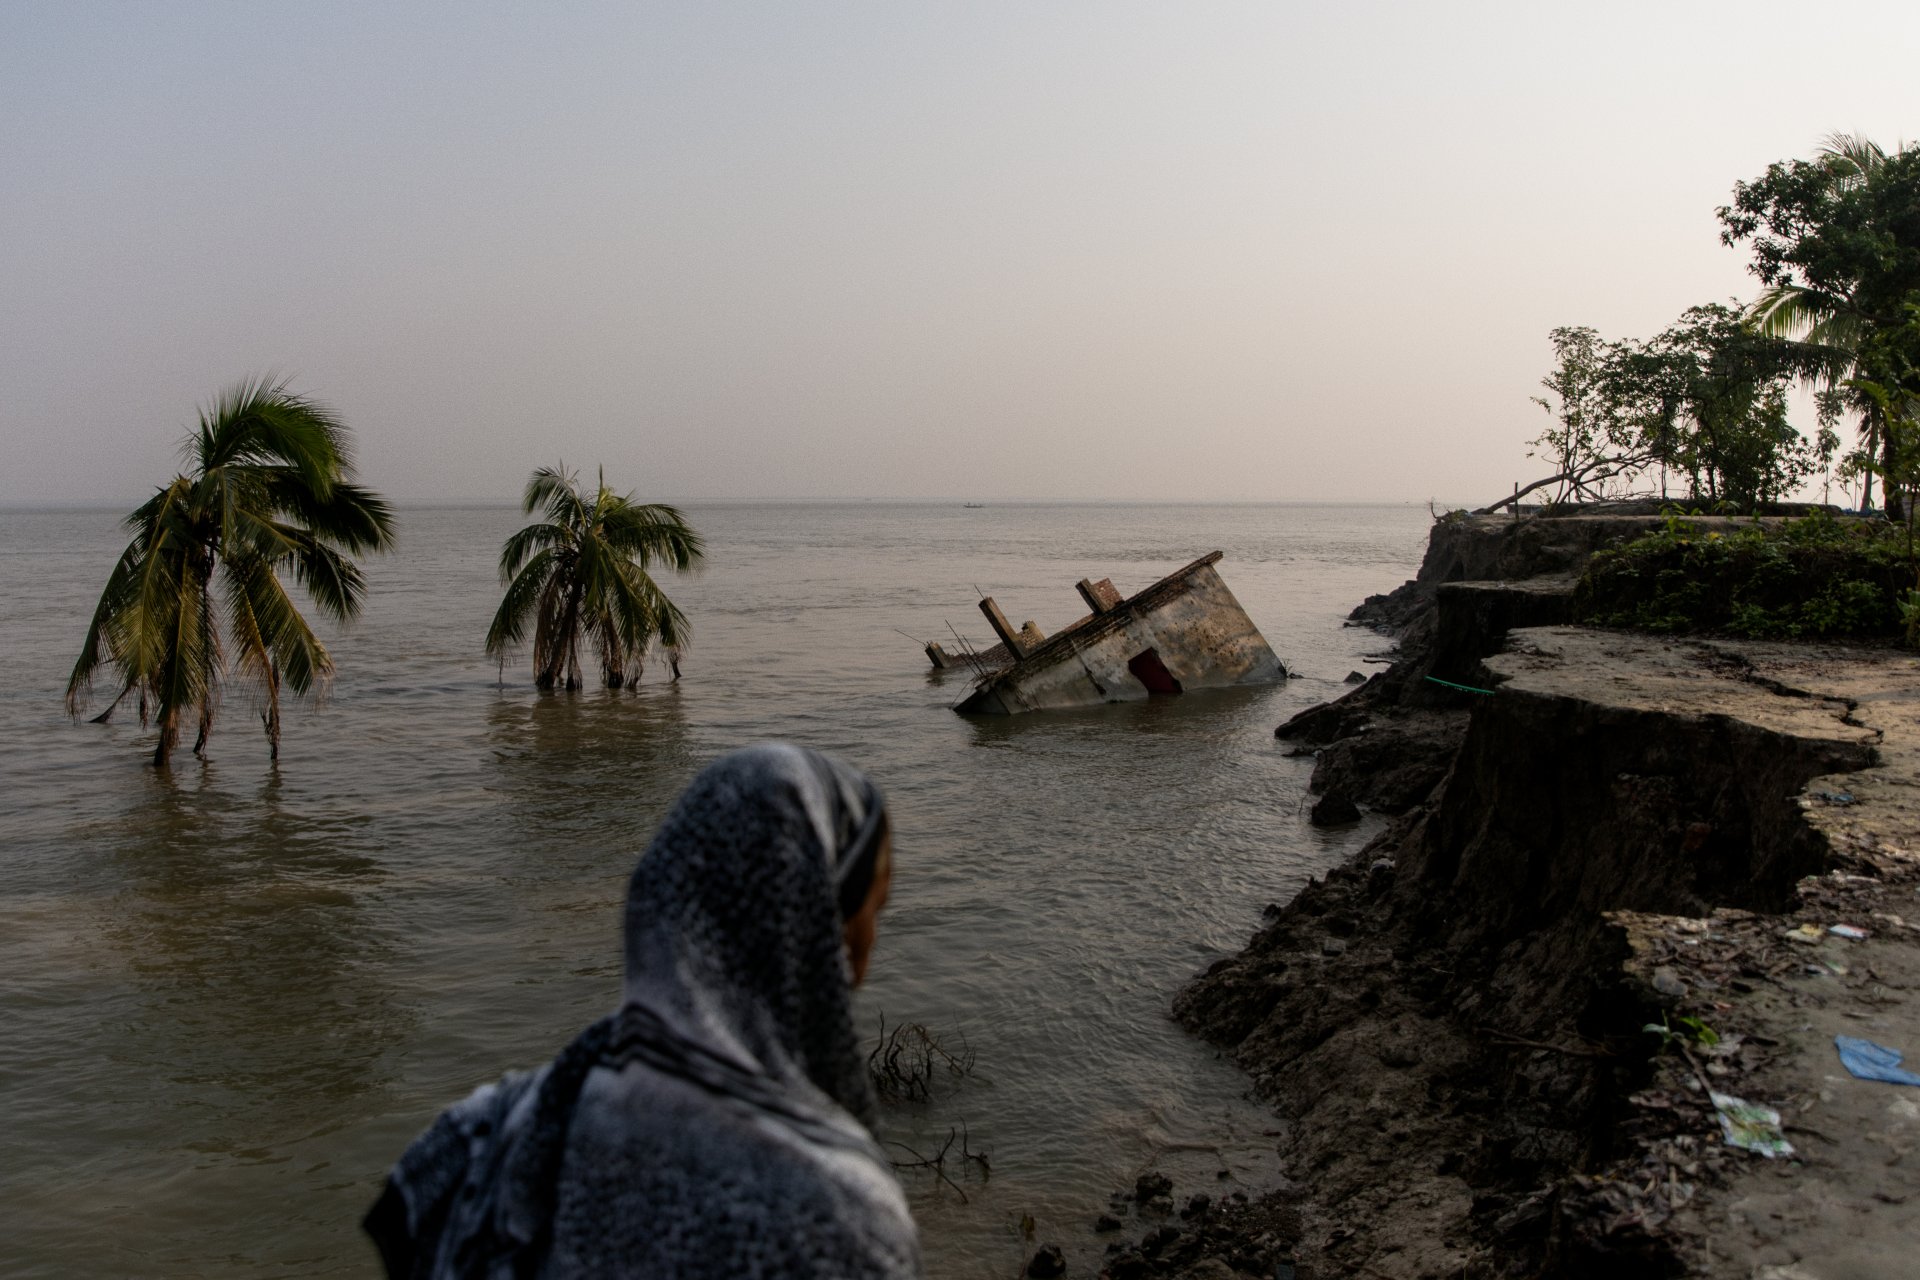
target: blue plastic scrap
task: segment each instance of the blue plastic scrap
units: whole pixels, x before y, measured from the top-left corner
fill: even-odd
[[[1846,1036],[1836,1036],[1835,1041],[1842,1063],[1852,1075],[1858,1078],[1897,1084],[1920,1086],[1920,1076],[1899,1066],[1904,1056],[1902,1052],[1865,1039]]]

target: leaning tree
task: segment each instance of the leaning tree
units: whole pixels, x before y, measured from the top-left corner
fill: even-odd
[[[105,721],[128,695],[136,696],[142,725],[158,722],[153,764],[167,767],[186,719],[196,722],[195,755],[203,754],[228,682],[237,682],[256,697],[273,759],[278,760],[282,690],[299,697],[322,690],[335,671],[330,655],[301,612],[281,575],[287,571],[321,612],[343,623],[359,614],[365,580],[353,555],[389,549],[393,539],[392,511],[383,499],[354,483],[347,428],[328,409],[287,389],[284,381],[262,378],[231,387],[206,411],[184,447],[189,466],[126,519],[134,535],[108,576],[65,694],[70,714],[81,715],[95,675],[104,666],[116,674],[118,693],[96,720]]]

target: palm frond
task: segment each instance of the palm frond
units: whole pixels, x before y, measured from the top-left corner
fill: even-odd
[[[629,564],[622,575],[624,591],[631,595],[634,603],[630,606],[634,620],[644,623],[645,633],[639,640],[639,647],[642,651],[655,639],[664,646],[684,651],[691,647],[691,626],[685,615],[665,594],[651,576],[638,566]]]
[[[258,683],[265,683],[271,672],[271,654],[265,624],[253,604],[250,578],[264,568],[258,559],[244,563],[230,561],[223,567],[228,605],[228,637],[234,653],[232,664],[234,669]]]
[[[182,608],[182,595],[193,590],[193,562],[199,549],[190,511],[184,507],[190,486],[181,478],[164,491],[153,512],[130,586],[131,596],[118,646],[118,659],[157,695],[163,667],[173,643],[171,635],[177,627],[175,616]]]
[[[1855,309],[1832,309],[1819,317],[1806,333],[1806,340],[1810,343],[1830,348],[1845,355],[1850,362],[1861,348],[1870,330],[1869,321]]]
[[[503,585],[511,581],[536,550],[564,548],[572,542],[572,534],[565,527],[548,522],[528,526],[511,535],[503,546],[499,566],[500,580]]]
[[[303,531],[297,534],[291,560],[296,580],[328,615],[341,622],[351,621],[360,614],[366,586],[364,574],[355,562],[311,535]]]
[[[223,554],[228,557],[262,556],[275,563],[291,558],[305,539],[310,539],[311,535],[301,527],[276,518],[275,514],[258,506],[227,507],[225,526],[221,540]]]
[[[487,633],[485,652],[492,656],[503,657],[524,638],[527,625],[549,584],[555,553],[549,549],[542,549],[526,560],[517,575],[511,581]]]
[[[125,613],[134,597],[140,563],[139,542],[129,544],[116,562],[96,607],[66,689],[65,698],[68,715],[78,718],[98,667],[119,660],[119,640],[127,623]],[[122,669],[129,682],[137,677]]]
[[[1785,339],[1799,339],[1819,320],[1819,314],[1813,307],[1805,289],[1794,284],[1779,284],[1766,288],[1746,309],[1745,320],[1755,331],[1767,336]]]
[[[540,467],[532,473],[523,496],[523,513],[530,514],[537,508],[544,507],[551,522],[570,527],[583,527],[587,522],[587,511],[579,493],[575,475],[566,470],[563,462],[556,468]]]
[[[323,540],[353,555],[391,550],[395,540],[395,518],[391,507],[384,499],[354,482],[337,480],[325,496],[315,493],[294,468],[262,468],[263,491],[261,504],[273,513],[291,518]]]
[[[1884,163],[1887,155],[1882,148],[1862,135],[1836,132],[1825,137],[1820,153],[1828,168],[1845,186],[1867,181]]]
[[[323,500],[336,482],[353,471],[347,431],[330,409],[288,390],[284,380],[269,375],[243,381],[225,390],[210,408],[202,411],[192,449],[202,473],[211,473],[228,466],[283,466],[293,469],[312,492]]]
[[[239,561],[229,561],[225,567],[229,610],[228,637],[235,652],[231,667],[251,690],[261,711],[263,726],[269,740],[270,758],[277,760],[279,741],[279,674],[274,664],[266,626],[249,592],[248,569],[262,570],[265,566],[257,559],[245,567]],[[202,733],[210,732],[212,724],[203,722]]]
[[[664,504],[637,504],[623,497],[610,506],[602,520],[603,536],[611,547],[635,556],[650,567],[657,563],[681,572],[689,571],[704,558],[704,540],[691,528],[680,509]]]
[[[260,559],[229,564],[228,578],[230,611],[245,611],[262,643],[260,651],[242,656],[243,668],[259,679],[271,679],[275,672],[296,695],[303,695],[330,680],[335,670],[329,652],[311,629],[270,564]]]
[[[691,650],[693,637],[690,622],[682,610],[669,599],[648,579],[654,596],[655,636],[660,644],[678,654],[683,654]]]
[[[602,609],[618,575],[620,558],[604,539],[590,534],[571,549],[574,557],[573,574],[582,606],[592,614]]]

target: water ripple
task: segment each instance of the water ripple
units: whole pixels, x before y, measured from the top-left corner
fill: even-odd
[[[1338,626],[1350,603],[1411,573],[1428,519],[1419,507],[998,507],[694,506],[713,558],[706,573],[669,588],[696,622],[683,683],[543,698],[478,652],[497,595],[493,556],[517,517],[509,508],[404,512],[400,553],[371,567],[372,597],[360,626],[328,637],[341,671],[327,707],[291,713],[277,773],[244,705],[228,706],[205,765],[188,762],[163,779],[141,764],[151,739],[125,711],[106,727],[67,721],[59,696],[92,603],[124,535],[111,512],[0,512],[0,649],[10,660],[0,699],[0,1020],[0,1095],[11,1124],[0,1187],[14,1226],[0,1246],[8,1275],[363,1275],[373,1263],[354,1226],[387,1163],[440,1106],[505,1069],[541,1061],[618,995],[618,909],[627,874],[666,805],[701,763],[730,746],[781,736],[842,753],[875,771],[895,806],[900,869],[860,1016],[921,1021],[972,1046],[978,1074],[938,1102],[890,1110],[886,1136],[936,1148],[953,1126],[993,1152],[993,1180],[964,1205],[923,1178],[908,1181],[936,1276],[1007,1275],[1020,1258],[1019,1215],[1067,1232],[1157,1152],[1255,1177],[1272,1118],[1243,1102],[1244,1080],[1170,1025],[1165,1008],[1183,978],[1240,943],[1267,901],[1284,896],[1365,833],[1314,833],[1299,816],[1307,765],[1281,757],[1270,728],[1292,710],[1330,695],[1379,639]],[[973,584],[1050,630],[1082,614],[1071,583],[1090,574],[1134,590],[1215,546],[1228,552],[1221,570],[1278,651],[1308,677],[1285,686],[1047,716],[970,722],[947,711],[962,682],[928,674],[912,636],[982,635]]]

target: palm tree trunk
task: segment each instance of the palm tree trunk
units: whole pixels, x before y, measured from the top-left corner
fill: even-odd
[[[1866,418],[1867,435],[1865,449],[1866,454],[1870,459],[1876,454],[1878,439],[1878,416],[1870,412]],[[1859,511],[1863,514],[1871,509],[1871,498],[1873,486],[1873,473],[1870,469],[1863,472],[1863,487]]]
[[[1888,519],[1895,522],[1903,522],[1906,495],[1905,486],[1895,483],[1899,460],[1896,448],[1895,433],[1890,426],[1882,434],[1883,502]]]
[[[579,607],[582,589],[577,582],[570,594],[561,634],[564,642],[562,648],[566,671],[564,687],[569,692],[580,690],[582,683],[579,670]]]
[[[536,677],[536,686],[543,690],[550,690],[563,681],[567,690],[579,689],[578,654],[579,607],[582,587],[576,582],[569,590],[565,608],[554,634],[554,640],[546,665]]]
[[[604,686],[618,690],[627,684],[623,651],[618,630],[610,613],[604,611],[596,620],[594,631],[599,650]]]
[[[280,684],[277,663],[269,665],[267,673],[267,709],[264,717],[266,730],[270,745],[270,762],[277,762],[281,735],[281,723],[278,696]]]
[[[172,751],[177,743],[179,727],[179,708],[168,708],[159,718],[159,736],[152,762],[155,768],[169,768]]]

